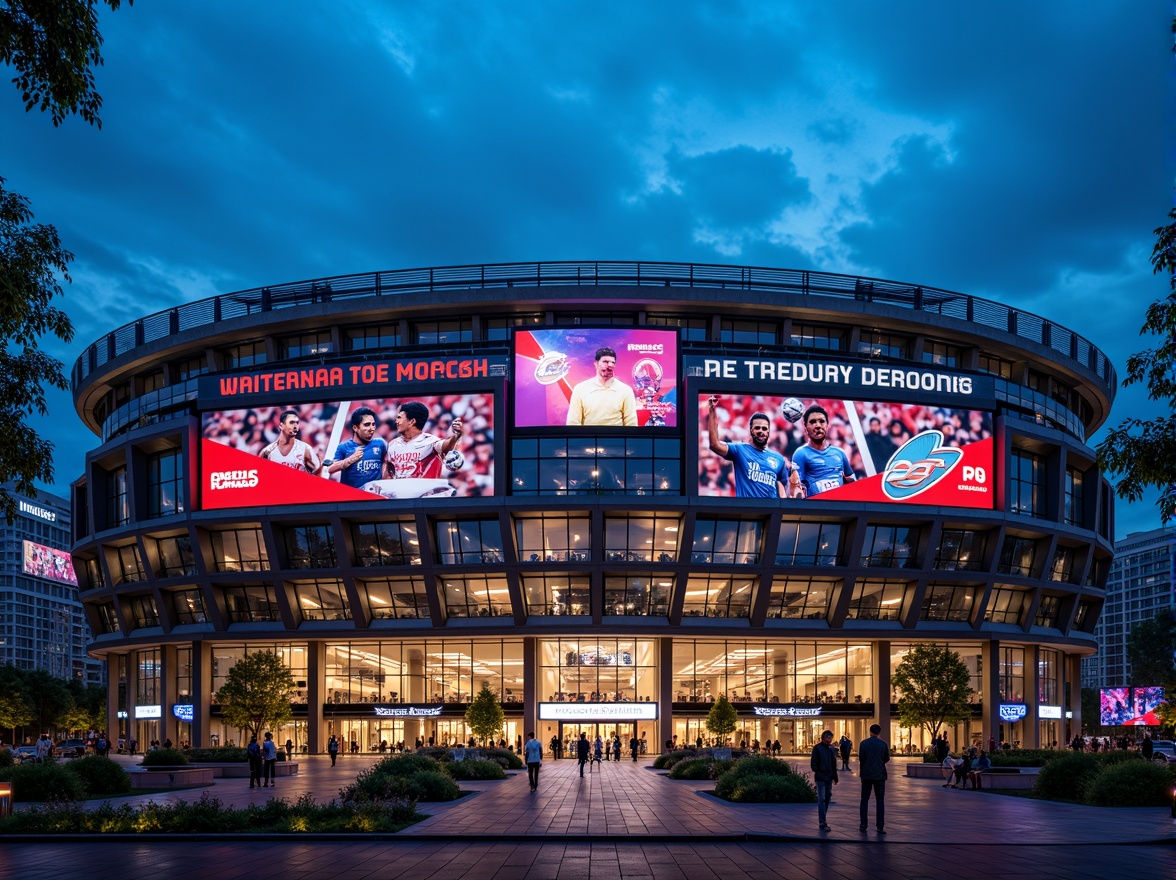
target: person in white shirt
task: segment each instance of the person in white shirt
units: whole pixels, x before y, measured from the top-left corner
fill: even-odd
[[[259,456],[266,459],[285,466],[306,471],[311,474],[319,474],[323,465],[312,448],[298,437],[300,422],[298,412],[289,409],[281,414],[279,422],[279,437],[260,451]]]

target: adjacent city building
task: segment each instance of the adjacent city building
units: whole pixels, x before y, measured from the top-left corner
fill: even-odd
[[[69,501],[41,491],[35,499],[19,495],[11,483],[6,488],[17,500],[18,514],[12,525],[0,519],[0,664],[10,664],[23,669],[41,669],[60,679],[76,679],[88,684],[102,684],[104,664],[88,655],[87,649],[93,637],[81,603],[69,549],[71,542]]]
[[[144,317],[94,340],[72,368],[76,412],[96,436],[84,473],[72,486],[74,561],[94,639],[89,651],[109,665],[109,726],[139,739],[224,743],[241,735],[224,724],[216,695],[232,665],[252,651],[277,651],[295,673],[294,720],[276,736],[317,753],[332,735],[363,752],[386,743],[465,741],[464,708],[484,685],[502,699],[510,743],[534,729],[543,741],[588,733],[640,738],[649,751],[709,738],[706,715],[721,694],[738,709],[736,740],[779,740],[784,751],[808,750],[826,727],[860,741],[875,721],[898,749],[921,749],[927,734],[898,722],[891,672],[914,646],[935,641],[960,653],[972,673],[972,717],[949,732],[954,743],[1002,741],[1030,746],[1068,740],[1080,722],[1080,659],[1094,653],[1113,550],[1113,495],[1086,440],[1107,418],[1118,379],[1099,348],[1050,319],[975,296],[913,284],[808,271],[691,264],[582,262],[442,267],[334,277],[225,294]]]
[[[1153,619],[1159,611],[1176,609],[1176,528],[1162,528],[1144,532],[1131,534],[1115,543],[1115,556],[1107,582],[1105,605],[1094,631],[1099,651],[1082,661],[1082,686],[1088,688],[1101,689],[1126,687],[1132,683],[1131,668],[1127,656],[1127,641],[1133,627],[1138,623]],[[1164,682],[1148,682],[1152,686],[1162,686]]]

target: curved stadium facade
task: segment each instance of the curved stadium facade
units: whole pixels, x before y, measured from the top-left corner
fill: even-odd
[[[225,743],[241,735],[224,724],[214,696],[232,665],[251,651],[278,651],[295,673],[294,721],[276,737],[318,753],[332,734],[365,753],[380,742],[465,741],[465,705],[486,684],[503,700],[510,742],[534,728],[541,740],[597,733],[641,737],[649,751],[702,737],[712,700],[724,693],[740,713],[734,740],[779,740],[784,751],[808,749],[825,727],[859,740],[875,720],[900,750],[925,745],[925,734],[899,725],[890,671],[915,644],[946,643],[968,662],[975,696],[971,719],[951,731],[952,741],[1065,742],[1080,724],[1079,658],[1091,654],[1112,553],[1112,495],[1085,440],[1107,417],[1117,381],[1113,366],[1093,344],[1047,319],[962,293],[817,272],[705,265],[630,263],[541,263],[452,267],[338,277],[231,293],[148,316],[96,340],[75,364],[71,380],[77,412],[99,438],[73,491],[74,562],[95,640],[89,651],[109,663],[108,728],[138,739]],[[823,407],[831,445],[843,450],[856,480],[808,478],[803,498],[779,489],[770,467],[807,456],[800,408]],[[616,420],[574,399],[591,386],[599,348],[616,351],[616,378],[634,392]],[[753,414],[768,416],[767,471],[745,457]],[[270,457],[285,412],[298,416],[300,445]],[[409,400],[426,406],[425,438],[395,422]],[[376,430],[365,446],[351,440],[369,410]],[[429,459],[454,445],[462,460]]]

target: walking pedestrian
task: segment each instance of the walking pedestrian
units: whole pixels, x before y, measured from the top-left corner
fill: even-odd
[[[832,785],[838,783],[837,760],[837,753],[833,746],[833,731],[825,730],[820,741],[814,747],[811,754],[810,765],[817,791],[819,830],[830,832],[831,828],[826,822],[828,805],[831,798]]]
[[[876,829],[878,834],[885,834],[885,782],[887,778],[886,764],[890,758],[889,745],[880,737],[881,727],[877,723],[870,726],[870,737],[859,744],[859,775],[862,785],[860,808],[860,831],[866,831],[868,826],[868,811],[870,794],[873,790],[876,802]]]
[[[333,734],[329,739],[327,746],[327,750],[331,761],[331,767],[335,766],[339,751],[339,742]]]
[[[276,787],[275,777],[277,754],[277,747],[274,741],[272,732],[265,732],[264,741],[261,745],[261,752],[263,764],[262,773],[263,787]]]
[[[587,738],[586,732],[582,732],[579,740],[576,745],[580,777],[583,778],[584,774],[584,765],[589,761],[590,744]]]
[[[849,764],[852,746],[851,741],[844,732],[839,742],[839,747],[842,763],[841,769],[847,771],[850,769]]]
[[[543,750],[542,745],[535,737],[534,732],[528,732],[524,749],[531,793],[537,791]]]
[[[631,753],[633,762],[637,762],[640,744],[636,736],[635,735],[630,738],[629,746]]]
[[[250,787],[252,789],[261,785],[262,762],[261,750],[255,735],[250,737],[250,741],[246,748],[249,767]]]

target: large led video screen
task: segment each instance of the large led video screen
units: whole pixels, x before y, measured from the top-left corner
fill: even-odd
[[[708,496],[787,498],[801,502],[808,499],[861,501],[992,509],[994,503],[992,416],[986,411],[916,404],[776,395],[718,394],[699,394],[698,494]],[[806,411],[809,415],[808,428],[803,424]]]
[[[514,426],[521,428],[558,427],[626,427],[673,428],[678,426],[678,338],[675,330],[624,327],[598,328],[568,327],[564,328],[514,331]]]
[[[1100,690],[1100,726],[1159,726],[1161,722],[1155,712],[1160,704],[1165,702],[1165,689],[1161,687],[1120,687]]]
[[[78,583],[72,561],[71,555],[67,552],[26,540],[23,543],[23,572],[27,574],[76,586]]]
[[[490,496],[494,494],[494,396],[490,393],[432,394],[229,409],[205,412],[202,417],[201,466],[201,506],[205,509],[283,505],[331,501],[381,502],[406,499]]]

